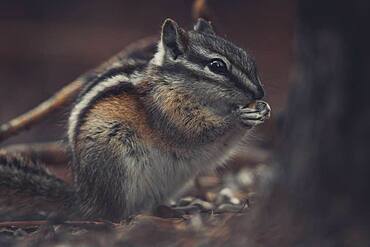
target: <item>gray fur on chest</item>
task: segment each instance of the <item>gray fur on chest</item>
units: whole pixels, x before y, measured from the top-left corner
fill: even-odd
[[[223,164],[230,157],[231,153],[241,141],[245,133],[240,133],[240,129],[231,130],[226,135],[221,137],[215,142],[204,145],[190,147],[184,152],[179,152],[175,149],[171,150],[161,150],[156,147],[142,144],[135,134],[121,129],[120,133],[125,131],[126,135],[108,135],[104,131],[100,131],[95,134],[89,134],[89,138],[84,139],[82,148],[78,158],[79,162],[75,164],[77,183],[82,202],[82,210],[87,215],[99,215],[105,218],[126,218],[131,215],[151,209],[168,199],[181,189],[187,182],[201,172]]]
[[[124,164],[126,172],[126,210],[129,215],[141,210],[150,209],[176,194],[190,180],[202,171],[206,171],[212,169],[225,163],[236,149],[243,138],[244,134],[230,133],[217,143],[205,145],[200,148],[193,149],[189,147],[189,152],[185,155],[180,155],[161,151],[153,148],[145,148],[145,157],[141,157],[140,160],[135,158],[128,158]]]

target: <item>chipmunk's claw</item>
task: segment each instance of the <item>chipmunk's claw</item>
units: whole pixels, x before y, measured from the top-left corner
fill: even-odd
[[[256,104],[255,108],[245,107],[240,107],[237,111],[242,124],[250,128],[258,125],[262,123],[267,119],[270,117],[271,108],[270,107],[266,102],[262,101],[258,101]]]

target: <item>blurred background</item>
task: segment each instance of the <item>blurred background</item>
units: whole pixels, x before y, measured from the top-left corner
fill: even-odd
[[[171,17],[184,27],[192,28],[191,8],[193,0],[159,0],[155,1],[131,0],[95,0],[83,1],[69,0],[59,1],[37,0],[1,0],[0,9],[0,124],[30,109],[50,96],[59,89],[86,71],[98,65],[121,50],[128,44],[144,37],[159,33],[162,21],[167,17]],[[291,0],[231,0],[227,1],[213,0],[209,4],[218,35],[225,37],[244,48],[256,58],[259,71],[267,93],[267,98],[275,113],[280,111],[285,102],[291,80],[294,63],[293,51],[295,20],[295,1]],[[36,142],[54,140],[64,137],[66,120],[69,109],[62,109],[47,120],[27,131],[0,144],[5,145],[23,142]],[[265,129],[270,127],[266,124]]]
[[[343,0],[208,0],[211,18],[218,34],[232,41],[255,57],[260,75],[266,90],[266,99],[272,107],[272,118],[260,127],[256,135],[257,145],[251,145],[238,155],[227,168],[216,174],[203,174],[197,178],[188,194],[192,199],[187,201],[188,209],[202,206],[198,199],[211,204],[212,212],[204,210],[180,221],[138,218],[136,227],[128,235],[123,224],[118,227],[119,238],[134,244],[147,241],[148,246],[153,246],[153,240],[177,241],[183,237],[192,243],[196,237],[203,244],[204,237],[215,239],[207,246],[246,246],[245,240],[263,246],[370,246],[369,176],[370,104],[369,92],[370,36],[367,32],[370,18],[370,0],[347,1]],[[155,1],[131,0],[66,0],[62,1],[36,0],[0,0],[0,123],[4,123],[35,106],[83,73],[99,65],[131,43],[148,36],[159,34],[161,24],[166,17],[174,18],[183,28],[191,29],[193,22],[191,12],[193,0],[159,0]],[[60,110],[32,128],[0,144],[0,148],[8,144],[52,141],[64,138],[69,107]],[[56,175],[68,181],[68,160],[56,161],[58,157],[52,154],[53,161],[65,165],[51,168]],[[230,206],[237,206],[237,212],[256,205],[258,209],[239,217],[228,218]],[[258,190],[253,186],[272,178],[266,190]],[[287,97],[293,81],[300,81],[290,95],[290,104],[286,106]],[[101,235],[90,234],[85,238],[99,243]],[[285,123],[279,126],[279,115],[286,108]],[[268,149],[280,138],[279,149]],[[213,208],[219,211],[217,221],[213,221]],[[38,237],[45,239],[44,229],[40,228]],[[173,218],[165,212],[158,212],[160,217]],[[233,240],[235,245],[222,243],[224,239]],[[108,243],[116,240],[108,235],[105,239]],[[263,199],[255,204],[256,195]],[[204,236],[209,229],[212,234]],[[276,127],[284,127],[277,132]]]

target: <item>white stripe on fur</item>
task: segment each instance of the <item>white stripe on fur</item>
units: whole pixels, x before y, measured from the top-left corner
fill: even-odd
[[[79,119],[81,114],[86,108],[90,106],[90,104],[93,99],[107,88],[117,85],[123,81],[128,81],[129,78],[125,75],[116,75],[98,84],[94,87],[82,97],[82,99],[76,104],[72,110],[71,114],[68,121],[68,135],[69,143],[71,144],[71,148],[74,149],[75,131]]]

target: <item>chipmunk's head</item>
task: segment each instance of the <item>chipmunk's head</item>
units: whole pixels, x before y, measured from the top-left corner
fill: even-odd
[[[264,96],[264,91],[257,73],[255,62],[244,50],[236,46],[230,42],[216,35],[210,23],[202,19],[198,20],[192,31],[186,31],[180,27],[176,22],[170,19],[166,19],[163,24],[162,28],[161,39],[158,46],[158,50],[151,62],[153,68],[152,73],[157,73],[162,76],[162,83],[166,84],[178,89],[184,89],[198,99],[203,104],[209,105],[223,111],[229,111],[233,108],[241,105],[243,106]]]

